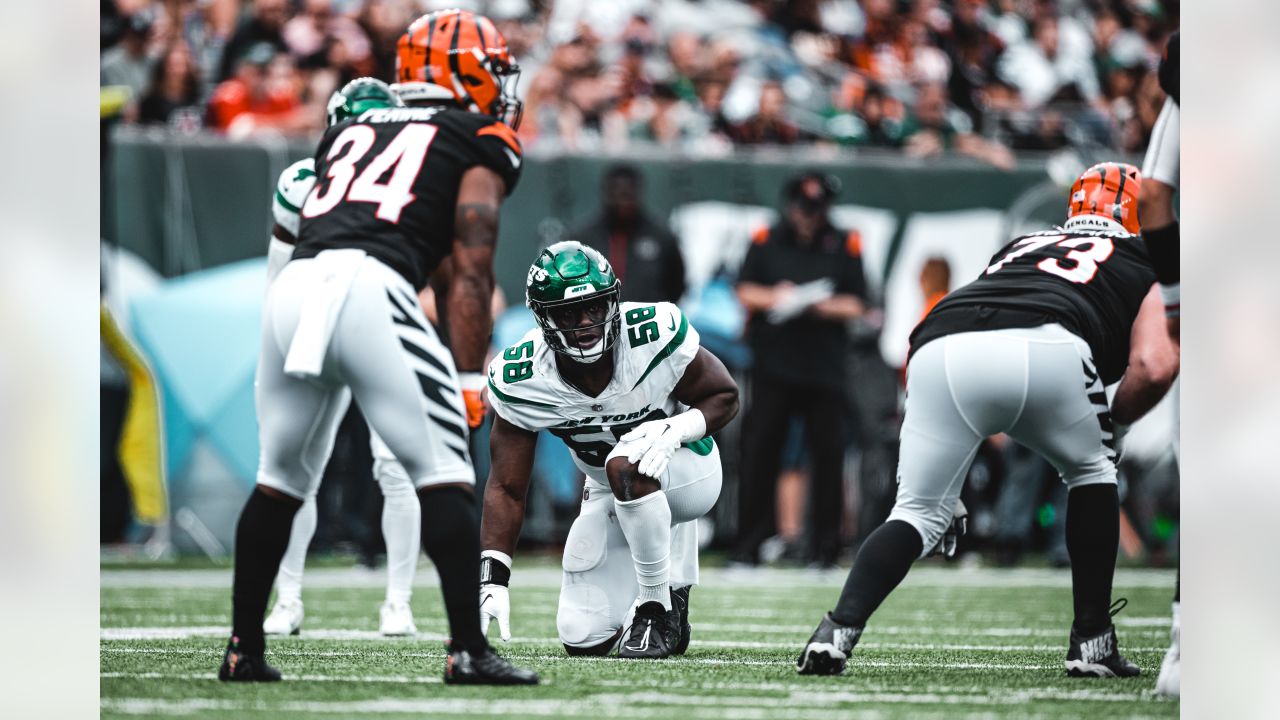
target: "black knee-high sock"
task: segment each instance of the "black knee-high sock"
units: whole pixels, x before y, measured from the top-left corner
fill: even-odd
[[[902,580],[922,550],[923,542],[919,533],[912,525],[900,520],[890,520],[871,533],[858,552],[835,609],[831,613],[833,618],[842,625],[864,628],[870,616],[890,593]]]
[[[244,508],[237,524],[233,589],[233,636],[238,638],[240,650],[250,654],[260,654],[266,649],[262,625],[272,586],[288,543],[294,516],[301,505],[300,501],[269,495],[260,488],[255,488]]]
[[[1113,579],[1119,543],[1119,508],[1118,490],[1116,484],[1106,483],[1077,487],[1069,491],[1066,521],[1066,541],[1071,563],[1074,605],[1074,629],[1083,636],[1091,636],[1101,633],[1111,625],[1109,611]]]
[[[479,609],[480,561],[479,524],[475,508],[474,492],[469,488],[454,487],[428,488],[418,491],[422,507],[421,533],[422,546],[435,565],[439,575],[454,648],[477,652],[487,649],[487,642],[480,629]]]

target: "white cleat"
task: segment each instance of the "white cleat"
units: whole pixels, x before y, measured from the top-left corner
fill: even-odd
[[[286,599],[278,601],[270,614],[263,623],[263,632],[268,635],[298,635],[304,618],[303,604],[301,600]]]
[[[1171,629],[1171,643],[1162,662],[1155,689],[1157,694],[1165,697],[1178,698],[1180,694],[1180,618],[1178,603],[1174,603],[1173,612],[1173,621]]]
[[[418,633],[413,618],[412,610],[407,603],[400,603],[386,602],[381,606],[380,615],[380,634],[384,636],[409,636]]]

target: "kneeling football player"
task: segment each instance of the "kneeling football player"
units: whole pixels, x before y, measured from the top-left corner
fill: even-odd
[[[561,242],[544,249],[527,275],[527,302],[540,326],[493,360],[488,369],[489,396],[496,413],[491,439],[492,469],[485,492],[482,524],[481,625],[495,618],[504,641],[510,638],[508,589],[514,548],[521,527],[538,431],[545,429],[563,439],[586,478],[580,514],[571,527],[566,544],[557,619],[559,637],[570,655],[606,655],[621,641],[618,653],[623,658],[661,658],[684,653],[689,641],[688,606],[690,587],[698,582],[697,520],[714,507],[723,478],[718,451],[710,435],[724,426],[738,411],[738,389],[720,360],[699,346],[697,333],[674,304],[619,303],[620,284],[605,257],[578,242]]]
[[[1124,606],[1110,603],[1118,547],[1120,514],[1116,471],[1121,431],[1151,409],[1164,395],[1178,372],[1178,357],[1165,330],[1164,310],[1152,263],[1142,243],[1137,207],[1142,175],[1131,165],[1104,162],[1087,169],[1073,185],[1064,226],[1018,238],[997,253],[982,276],[939,301],[913,332],[907,370],[907,397],[901,433],[897,501],[888,519],[861,545],[835,609],[825,616],[797,659],[800,674],[839,674],[876,608],[904,578],[913,562],[945,539],[968,470],[983,439],[1001,432],[1038,453],[1055,467],[1068,487],[1066,543],[1070,555],[1074,612],[1065,664],[1066,674],[1076,677],[1133,677],[1141,671],[1120,654],[1112,615]],[[1120,382],[1110,405],[1104,386]]]

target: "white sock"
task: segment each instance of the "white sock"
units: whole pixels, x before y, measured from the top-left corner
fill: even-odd
[[[421,543],[421,506],[413,485],[397,464],[394,468],[401,473],[388,472],[381,468],[378,478],[384,497],[381,525],[387,551],[387,586],[386,599],[388,603],[407,604],[411,597]]]
[[[619,524],[628,542],[634,562],[639,589],[638,605],[651,601],[660,603],[667,611],[671,609],[669,581],[671,534],[671,512],[665,493],[659,490],[636,500],[626,501],[615,500],[615,508]]]
[[[276,579],[277,601],[301,601],[302,579],[307,552],[317,526],[317,509],[315,496],[307,499],[295,515],[292,525],[290,539],[280,565]]]

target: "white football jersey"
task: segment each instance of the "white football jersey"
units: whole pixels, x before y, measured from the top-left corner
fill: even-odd
[[[278,180],[273,198],[272,209],[275,221],[290,232],[296,239],[300,226],[300,209],[316,183],[315,163],[313,158],[305,158],[294,163],[284,170]]]
[[[268,282],[272,281],[291,257],[300,227],[300,209],[316,183],[315,164],[311,157],[295,162],[283,171],[277,182],[272,202],[272,211],[275,222],[289,232],[292,237],[289,243],[273,235],[269,241],[268,252]]]
[[[699,348],[699,336],[676,305],[664,302],[653,304],[629,302],[621,304],[620,334],[614,344],[614,377],[600,396],[590,397],[562,379],[556,366],[555,352],[546,344],[540,327],[530,331],[520,341],[492,359],[488,369],[489,401],[499,415],[511,424],[529,431],[548,430],[562,439],[573,452],[575,464],[585,473],[596,475],[602,473],[606,457],[621,437],[643,422],[671,416],[687,409],[671,395]]]

